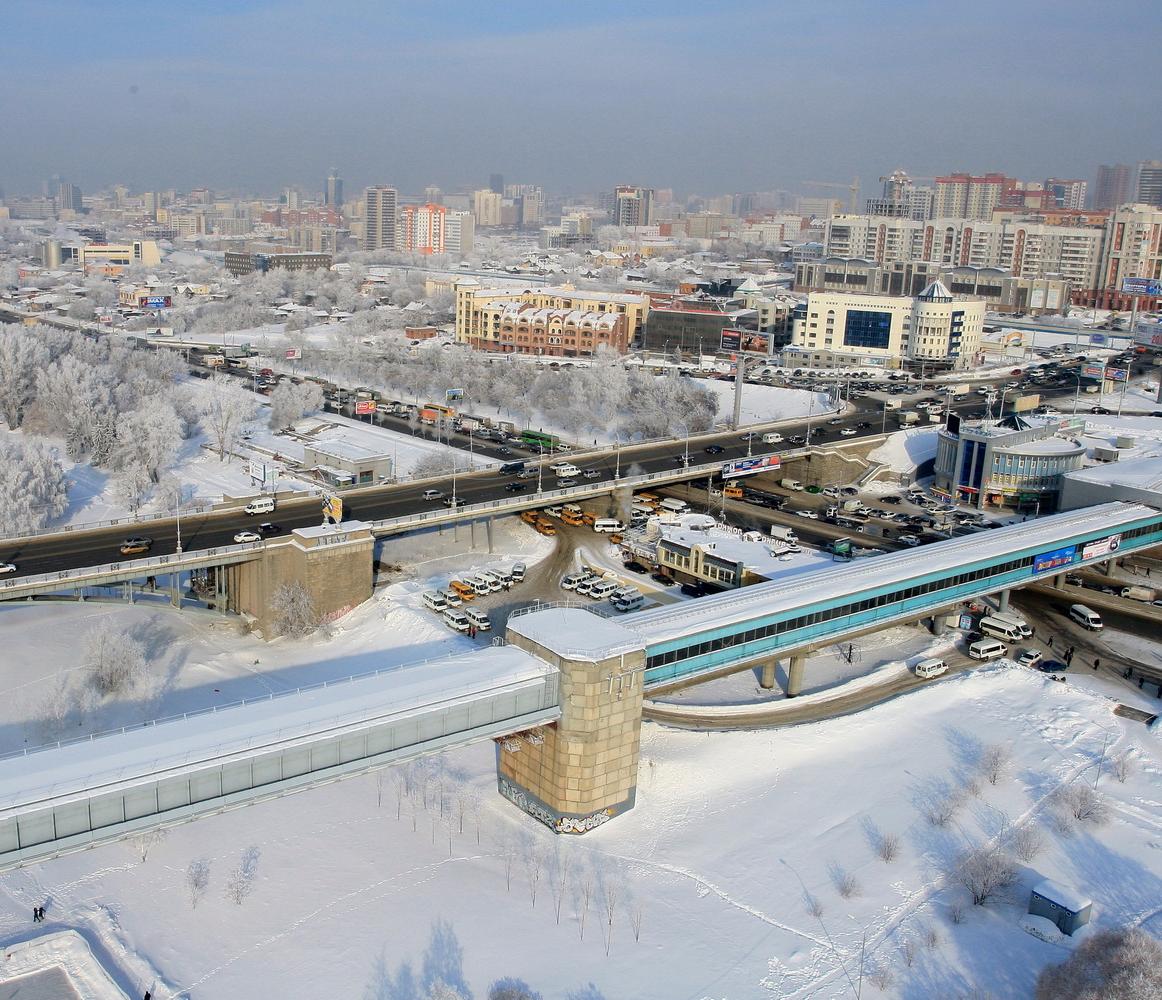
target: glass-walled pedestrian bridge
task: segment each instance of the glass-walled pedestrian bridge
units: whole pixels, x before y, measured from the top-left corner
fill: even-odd
[[[968,600],[1052,579],[1076,567],[1094,564],[1162,544],[1162,512],[1147,505],[1113,502],[894,553],[861,559],[782,582],[776,581],[626,616],[622,623],[642,635],[647,651],[645,682],[647,690],[743,664],[779,659],[892,623],[916,620]],[[792,661],[789,694],[796,694],[803,666]]]

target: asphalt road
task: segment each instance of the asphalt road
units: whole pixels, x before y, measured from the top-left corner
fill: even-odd
[[[0,541],[0,562],[17,564],[17,577],[131,560],[118,552],[121,542],[130,535],[143,535],[153,540],[148,556],[170,555],[177,551],[179,525],[171,519],[45,536],[19,541]],[[537,479],[516,480],[491,469],[418,484],[389,484],[344,494],[344,518],[374,521],[427,511],[443,502],[423,500],[423,491],[435,488],[470,504],[504,498],[515,500],[528,496],[528,507],[536,507]],[[240,510],[183,516],[180,520],[180,538],[184,551],[233,544],[235,533],[266,521],[279,525],[280,533],[322,523],[318,499],[282,502],[276,512],[250,517]],[[623,448],[618,453],[572,453],[567,457],[584,470],[595,470],[599,475],[585,483],[613,482],[618,468],[623,476],[631,470],[643,473],[675,469],[686,452],[687,441],[680,439]],[[863,399],[835,425],[827,417],[778,423],[778,428],[785,438],[806,434],[810,425],[812,443],[829,443],[879,434],[883,412],[879,400]],[[774,446],[745,442],[736,431],[690,437],[688,454],[692,463],[727,461],[778,449]],[[954,411],[975,415],[982,403],[972,395],[953,402]],[[379,416],[385,426],[411,431],[407,421]],[[545,489],[555,488],[556,476],[546,468],[541,481]],[[506,490],[507,484],[522,481],[526,487],[521,495]],[[467,445],[467,435],[452,435],[452,444]],[[844,427],[857,432],[846,438],[839,435]],[[708,454],[707,447],[722,448],[721,453]],[[484,453],[501,460],[506,458],[486,449]]]

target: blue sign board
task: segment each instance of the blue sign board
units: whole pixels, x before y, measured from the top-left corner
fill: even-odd
[[[171,300],[169,296],[151,296],[144,299],[144,306],[149,309],[159,309],[171,306]]]
[[[1155,279],[1136,277],[1125,277],[1122,281],[1122,292],[1126,294],[1156,297],[1162,294],[1162,283]]]
[[[1075,544],[1065,547],[1039,554],[1034,557],[1033,571],[1035,575],[1060,569],[1069,566],[1075,561],[1076,551]]]
[[[1108,339],[1106,335],[1101,333],[1094,333],[1089,336],[1089,344],[1098,346],[1106,344]]]

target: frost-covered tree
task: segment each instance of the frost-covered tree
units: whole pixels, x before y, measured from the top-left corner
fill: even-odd
[[[0,414],[11,429],[19,428],[23,421],[26,410],[34,399],[37,373],[49,362],[49,352],[38,339],[35,329],[31,330],[15,324],[0,325]]]
[[[952,876],[971,893],[973,905],[983,905],[998,891],[1012,885],[1017,877],[1017,870],[1010,857],[1003,851],[994,847],[976,847],[966,851],[957,859]]]
[[[525,981],[516,978],[506,977],[491,984],[488,989],[487,1000],[543,1000],[541,993],[532,989]]]
[[[83,662],[91,684],[97,694],[103,697],[130,692],[142,679],[146,668],[146,659],[143,645],[131,635],[115,627],[106,619],[94,626],[85,637]]]
[[[132,513],[136,513],[147,501],[152,491],[153,481],[148,469],[141,461],[130,460],[117,473],[113,480],[113,496]]]
[[[224,376],[216,376],[206,383],[206,393],[202,401],[201,416],[202,424],[211,440],[220,460],[225,461],[226,456],[237,440],[242,428],[254,415],[255,404],[251,395],[238,387],[233,381]]]
[[[0,441],[0,537],[15,537],[43,527],[52,519],[61,515],[68,506],[68,483],[62,466],[54,450],[38,442]]]
[[[1099,931],[1082,942],[1065,962],[1045,968],[1036,983],[1035,1000],[1155,1000],[1162,995],[1162,944],[1138,927]]]
[[[302,583],[295,581],[280,585],[272,594],[270,604],[273,630],[276,634],[293,639],[303,638],[318,628],[321,622],[317,608],[309,592]]]
[[[210,878],[211,866],[209,859],[203,858],[192,861],[187,869],[185,882],[192,909],[196,909],[198,903],[208,890]]]
[[[161,396],[155,396],[143,401],[140,407],[124,417],[120,426],[118,447],[114,460],[123,469],[138,463],[146,472],[150,483],[155,484],[160,480],[161,471],[172,463],[176,457],[183,438],[183,423],[169,400]]]
[[[273,392],[270,397],[270,427],[276,431],[289,426],[302,417],[318,411],[322,408],[324,400],[322,387],[314,382],[303,382],[302,384],[282,383]]]

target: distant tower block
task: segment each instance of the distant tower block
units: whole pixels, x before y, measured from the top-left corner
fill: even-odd
[[[499,741],[497,764],[499,791],[513,803],[558,833],[585,833],[632,807],[635,803],[645,662],[644,644],[640,637],[625,627],[580,608],[551,608],[511,617],[506,640],[559,667],[561,718],[557,724]]]

